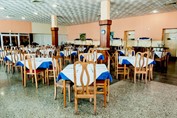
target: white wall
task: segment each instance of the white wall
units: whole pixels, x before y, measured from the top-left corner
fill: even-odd
[[[42,33],[47,34],[51,34],[51,25],[50,24],[36,23],[32,23],[32,33],[40,33],[44,34]],[[58,26],[59,28],[59,32],[57,33],[62,34],[67,34],[68,33],[67,30],[68,27],[66,26]]]
[[[51,30],[51,24],[34,23],[32,23],[32,24],[32,33],[34,33],[33,37],[33,41],[39,43],[39,45],[48,45],[46,44],[52,45],[52,41]],[[67,30],[67,26],[58,26],[59,28],[59,30],[58,35],[59,33],[58,40],[59,38],[58,43],[60,46],[61,42],[66,42],[67,38],[68,40]]]
[[[52,45],[52,38],[51,34],[42,34],[36,33],[34,34],[33,35],[33,41],[39,44],[40,45]],[[67,40],[67,35],[65,34],[59,34],[58,37],[58,45],[61,45],[62,42],[66,42]]]

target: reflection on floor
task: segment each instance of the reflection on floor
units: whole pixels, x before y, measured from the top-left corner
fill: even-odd
[[[170,64],[169,70],[166,75],[163,73],[159,75],[156,71],[154,75],[155,80],[150,82],[146,85],[142,82],[133,83],[129,80],[123,80],[115,83],[111,85],[110,101],[105,109],[103,106],[103,97],[99,95],[97,97],[97,109],[98,115],[96,116],[93,115],[93,104],[90,103],[89,100],[79,100],[79,106],[80,116],[74,115],[74,102],[67,102],[67,108],[63,108],[63,97],[59,89],[58,94],[57,100],[54,100],[53,95],[54,90],[53,85],[48,86],[42,84],[42,82],[39,83],[39,88],[40,89],[36,90],[35,85],[28,81],[26,88],[22,87],[20,73],[12,74],[6,74],[4,67],[0,66],[0,117],[3,118],[38,118],[53,118],[57,117],[62,118],[86,117],[84,118],[91,117],[106,118],[108,117],[113,118],[117,117],[122,118],[158,118],[156,117],[163,118],[175,118],[177,115],[177,86],[156,82],[155,81],[159,81],[174,84],[176,84],[176,77],[175,73],[177,69],[173,70],[173,66],[177,65],[175,61],[175,64]],[[72,93],[72,97],[74,96]],[[170,80],[171,82],[167,81]]]
[[[175,85],[177,85],[177,63],[176,59],[174,60],[172,60],[169,62],[167,72],[154,72],[154,81],[158,81],[164,83]]]

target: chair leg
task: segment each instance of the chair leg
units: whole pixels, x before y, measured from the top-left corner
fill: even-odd
[[[130,79],[130,77],[129,73],[130,73],[129,69],[127,69],[127,75],[128,77],[126,78]]]
[[[153,81],[153,68],[151,71],[151,78]]]
[[[45,77],[44,78],[45,74],[45,70],[43,73],[42,71],[42,81],[44,85],[44,81]]]
[[[107,80],[107,102],[109,102],[109,98],[110,90],[110,86],[109,86],[110,84],[110,80]]]
[[[94,113],[96,116],[96,95],[94,95]]]
[[[134,83],[136,83],[136,73],[134,73]]]
[[[104,107],[106,107],[106,103],[107,97],[106,96],[107,92],[106,87],[106,81],[105,79],[104,86]]]
[[[55,101],[57,97],[57,88],[54,83],[54,97]]]
[[[116,72],[116,79],[118,79],[118,69]]]
[[[71,88],[70,90],[70,85],[68,88],[68,92],[69,102],[71,102],[70,94]]]
[[[145,84],[147,84],[147,73],[146,71],[145,78]]]
[[[78,100],[75,96],[75,114],[78,114]]]
[[[24,84],[23,82],[25,88],[26,86],[26,74],[24,72]]]
[[[38,84],[37,75],[35,73],[35,78],[36,90],[38,88]]]

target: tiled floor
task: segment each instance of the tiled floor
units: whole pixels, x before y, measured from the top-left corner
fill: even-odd
[[[43,85],[40,81],[38,90],[36,90],[35,85],[28,81],[26,89],[22,87],[20,74],[9,74],[5,73],[4,67],[0,66],[0,118],[56,118],[54,117],[61,118],[72,118],[77,117],[75,118],[81,117],[88,118],[86,117],[111,118],[177,118],[177,86],[162,83],[153,81],[149,82],[146,86],[143,82],[132,83],[130,80],[120,81],[115,83],[111,85],[110,101],[105,109],[103,106],[103,97],[98,94],[97,101],[97,109],[98,115],[96,116],[93,115],[93,104],[86,100],[79,100],[79,107],[80,115],[74,115],[74,102],[67,102],[67,107],[63,109],[63,97],[60,89],[58,92],[58,96],[57,100],[54,100],[53,95],[54,90],[53,85],[48,86]],[[155,73],[154,77],[155,76],[157,77]]]

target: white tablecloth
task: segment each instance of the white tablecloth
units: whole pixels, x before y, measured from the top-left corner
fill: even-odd
[[[71,64],[67,66],[60,72],[62,73],[74,83],[74,66],[75,65]],[[96,64],[96,78],[98,78],[102,73],[107,72],[108,72],[108,70],[105,64]],[[82,66],[81,65],[77,65],[76,68],[77,81],[77,85],[79,86],[81,85],[80,80],[80,74],[82,70]],[[90,64],[87,66],[90,77],[90,81],[89,84],[90,84],[94,81],[93,74],[94,70],[93,69],[93,65]],[[86,73],[84,73],[84,85],[86,84],[87,80]]]
[[[134,66],[135,67],[135,58],[137,57],[133,56],[119,56],[119,64],[130,64]],[[148,61],[148,66],[150,64],[154,64],[155,63],[154,60],[153,60],[149,58]],[[145,62],[146,64],[146,59],[148,58],[144,57]],[[139,66],[137,65],[136,65],[137,68]],[[144,67],[146,66],[145,64]],[[138,62],[139,62],[139,61],[138,60]]]

